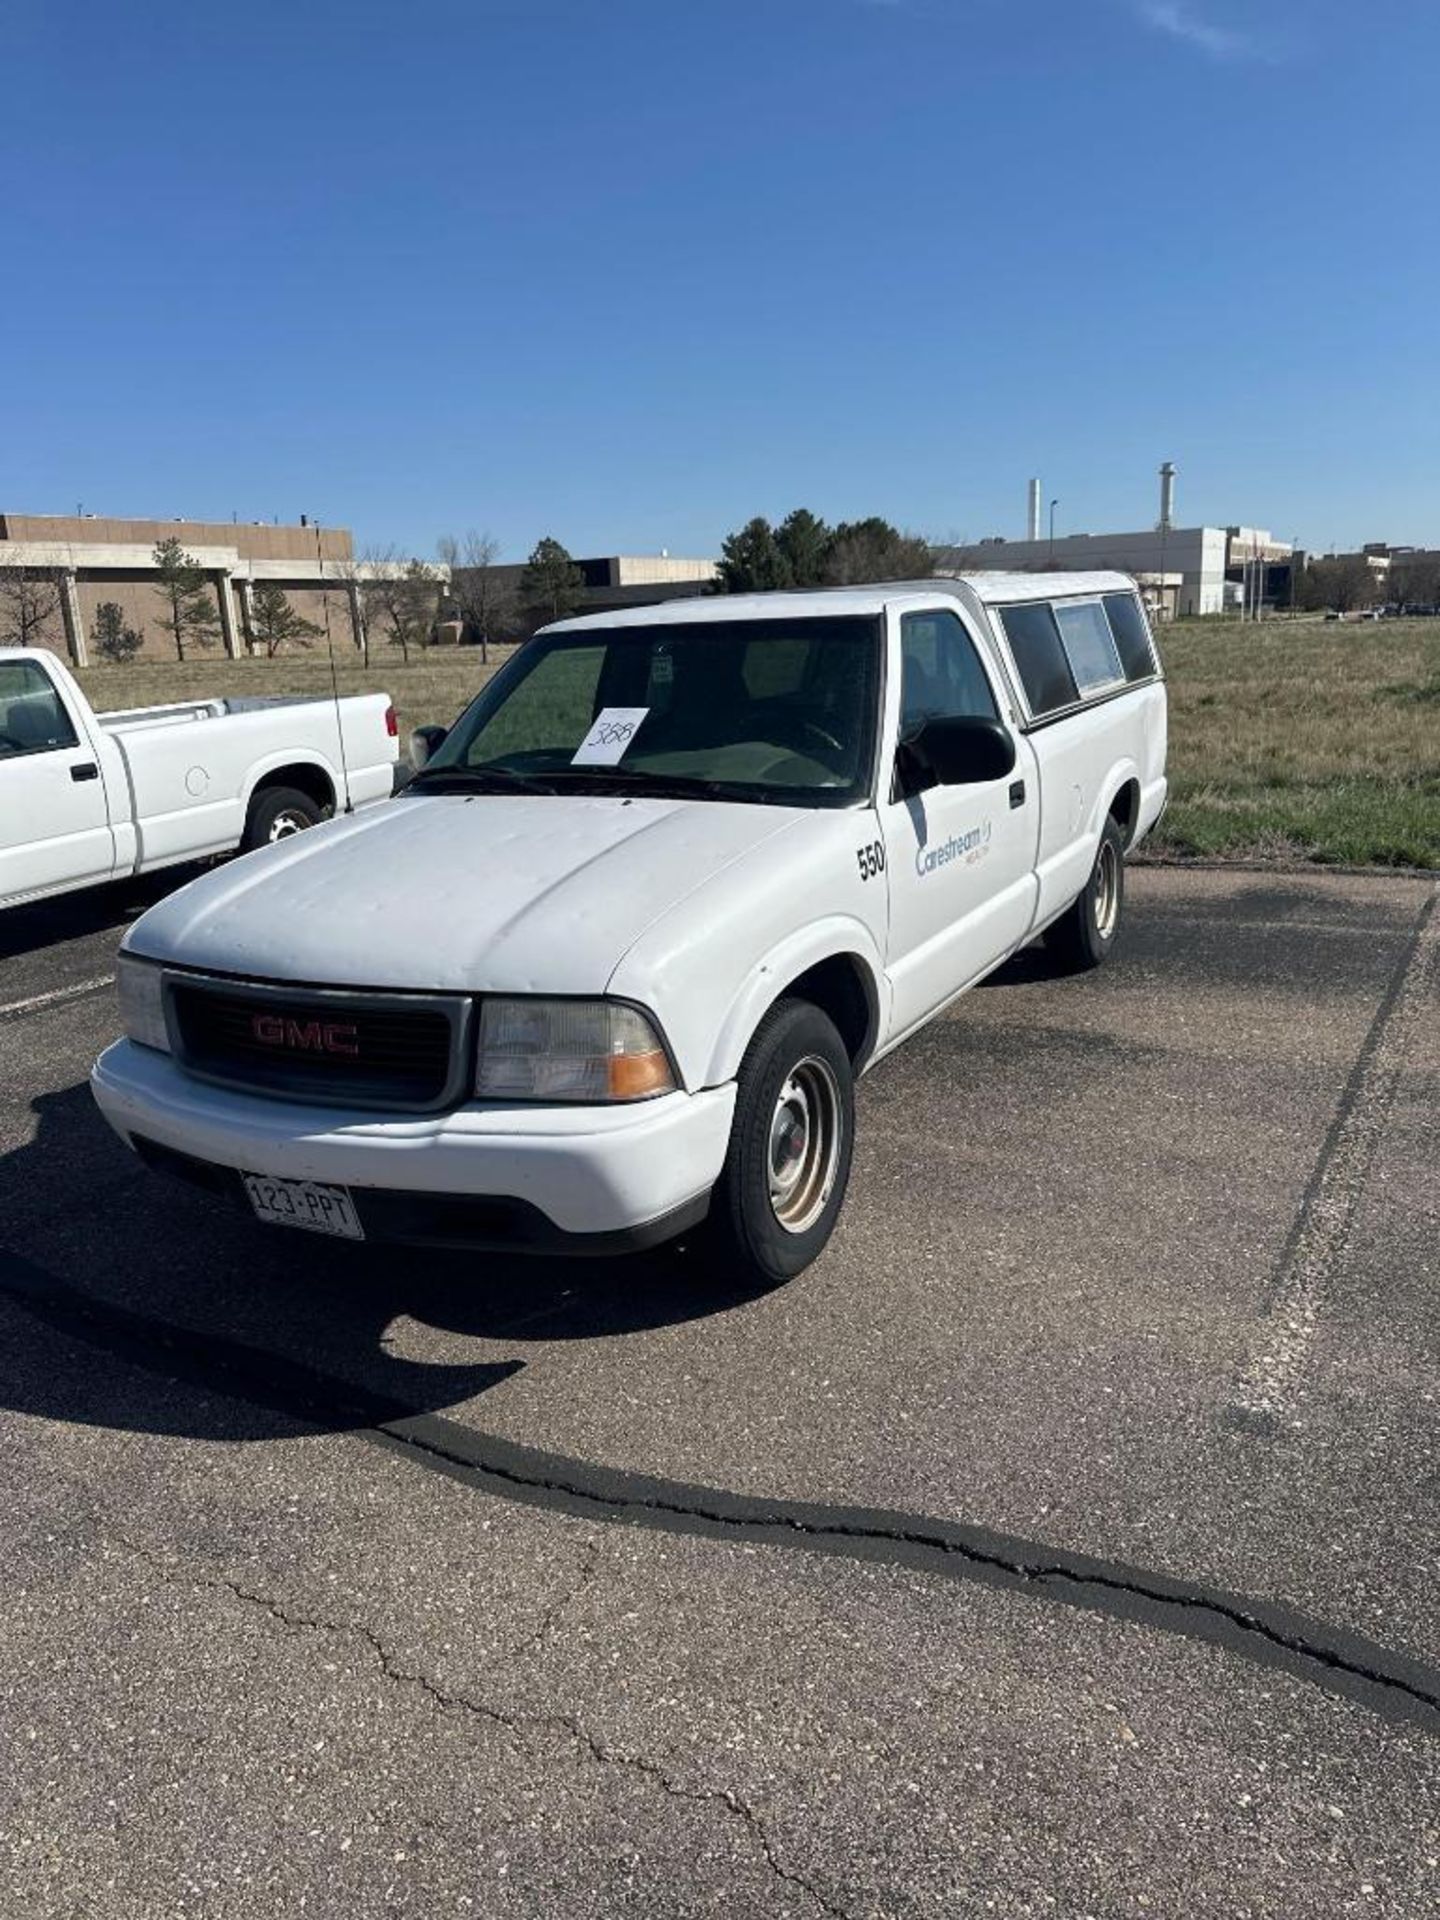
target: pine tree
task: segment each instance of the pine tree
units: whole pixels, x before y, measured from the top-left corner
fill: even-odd
[[[254,587],[251,605],[251,627],[255,638],[264,648],[267,658],[272,658],[289,642],[306,648],[322,630],[318,624],[300,615],[291,604],[283,589],[274,583],[263,583]]]
[[[174,639],[178,661],[185,661],[187,644],[203,647],[213,645],[219,636],[220,626],[218,606],[205,572],[185,550],[178,538],[172,536],[158,543],[154,550],[157,578],[156,586],[168,611],[161,615],[161,624]]]
[[[122,607],[118,603],[106,601],[97,606],[94,623],[94,638],[96,650],[100,657],[113,664],[124,664],[133,659],[143,646],[143,632],[126,624]]]
[[[835,535],[825,522],[806,509],[800,508],[791,512],[776,532],[776,542],[789,567],[792,585],[798,588],[814,588],[825,584],[827,560]]]
[[[791,564],[768,520],[758,516],[723,541],[719,567],[719,590],[726,593],[762,592],[787,588],[795,584]]]
[[[565,547],[553,538],[547,537],[538,542],[527,563],[521,582],[521,599],[546,622],[564,619],[577,610],[585,585],[584,574]]]

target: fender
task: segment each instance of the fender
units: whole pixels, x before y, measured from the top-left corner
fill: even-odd
[[[338,805],[343,802],[344,784],[338,770],[325,754],[313,747],[299,747],[276,750],[264,756],[249,768],[240,796],[241,818],[246,820],[255,790],[266,776],[282,768],[298,766],[313,768],[325,774]]]
[[[1086,822],[1086,836],[1097,848],[1104,823],[1116,798],[1126,785],[1133,783],[1143,795],[1144,784],[1140,769],[1134,759],[1127,756],[1116,761],[1097,785],[1097,799]],[[1137,810],[1137,827],[1139,819]]]
[[[874,938],[862,921],[849,915],[831,915],[800,928],[767,954],[743,980],[720,1023],[716,1040],[700,1084],[709,1087],[733,1080],[754,1032],[767,1011],[796,979],[823,961],[841,956],[857,961],[871,1010],[871,1037],[866,1058],[874,1054],[888,1023],[888,989],[881,955]]]

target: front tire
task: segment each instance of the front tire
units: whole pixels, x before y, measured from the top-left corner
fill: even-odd
[[[848,1188],[854,1135],[853,1073],[848,1053],[834,1024],[820,1009],[803,1000],[782,1000],[762,1020],[740,1067],[735,1114],[726,1162],[713,1194],[707,1226],[710,1256],[719,1271],[746,1284],[777,1285],[797,1275],[818,1257],[833,1233]]]
[[[1090,971],[1107,961],[1118,939],[1123,916],[1125,889],[1124,841],[1119,825],[1112,816],[1107,817],[1091,876],[1079,898],[1045,933],[1046,943],[1059,960],[1074,971]]]
[[[276,787],[262,790],[252,800],[240,849],[245,852],[286,839],[315,825],[324,817],[324,810],[311,796],[299,790]]]

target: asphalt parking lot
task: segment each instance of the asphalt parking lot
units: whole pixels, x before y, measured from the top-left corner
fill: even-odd
[[[786,1290],[745,1299],[672,1252],[614,1267],[471,1260],[342,1246],[265,1227],[144,1172],[101,1125],[84,1084],[91,1058],[117,1029],[107,979],[132,900],[118,894],[0,917],[0,1911],[13,1916],[605,1916],[1418,1915],[1440,1911],[1440,914],[1426,879],[1136,870],[1123,955],[1099,976],[1060,980],[1028,952],[866,1079],[851,1202],[827,1256]]]

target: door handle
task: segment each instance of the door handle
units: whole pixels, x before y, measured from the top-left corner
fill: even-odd
[[[1023,779],[1012,782],[1009,789],[1009,803],[1012,810],[1022,807],[1026,799],[1026,788],[1025,783]]]
[[[77,783],[98,779],[99,775],[98,763],[93,762],[85,762],[72,765],[70,769],[70,778]]]

